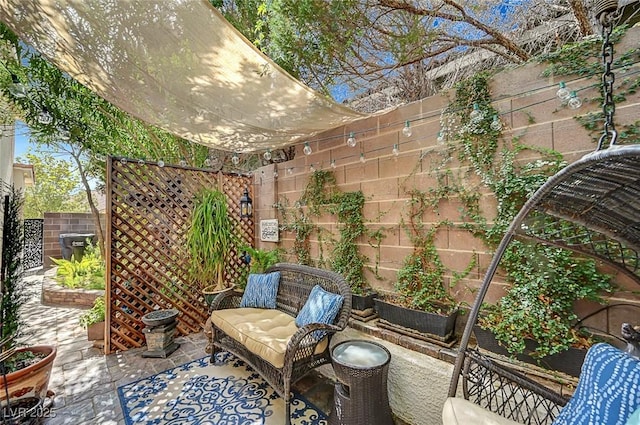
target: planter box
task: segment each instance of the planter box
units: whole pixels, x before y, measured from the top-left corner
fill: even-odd
[[[540,366],[546,369],[558,371],[576,377],[580,376],[581,369],[587,350],[572,347],[568,350],[563,352],[554,354],[541,358],[535,358],[527,354],[535,351],[537,344],[534,340],[525,340],[525,353],[515,355],[511,355],[497,340],[491,331],[483,329],[478,326],[474,326],[474,332],[479,347],[488,351],[501,355],[514,358],[522,362]]]
[[[388,322],[426,334],[432,335],[443,341],[451,339],[454,334],[456,320],[458,313],[458,309],[456,309],[448,315],[442,315],[411,309],[386,302],[375,297],[375,306],[380,318]]]
[[[5,390],[0,391],[0,404],[6,404],[6,394],[8,391],[10,404],[16,410],[18,406],[26,408],[43,402],[46,397],[49,382],[52,371],[53,363],[57,353],[55,346],[33,346],[19,349],[18,348],[17,352],[29,351],[46,355],[42,360],[25,368],[13,372],[6,375],[6,385]],[[4,414],[9,412],[1,412]]]
[[[373,292],[365,295],[352,294],[352,309],[362,311],[374,308],[375,304],[374,299],[377,295],[377,293]]]
[[[87,329],[87,339],[90,341],[99,340],[103,340],[105,336],[105,322],[101,321],[88,326]]]

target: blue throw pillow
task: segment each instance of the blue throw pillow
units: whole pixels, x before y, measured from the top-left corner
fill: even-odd
[[[333,293],[326,291],[319,285],[314,285],[307,300],[295,319],[295,324],[300,327],[313,323],[320,323],[331,324],[340,310],[343,300],[342,295]]]
[[[553,425],[587,425],[591,424],[606,425],[624,425],[629,418],[640,406],[640,361],[626,353],[610,345],[603,343],[599,343],[591,347],[587,353],[575,392],[553,423]]]
[[[280,275],[280,271],[264,274],[250,274],[248,278],[248,282],[240,303],[240,307],[248,307],[274,309],[276,308],[276,298],[278,290]]]

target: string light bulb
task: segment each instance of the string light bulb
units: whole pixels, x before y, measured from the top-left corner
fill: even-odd
[[[310,171],[311,173],[315,172],[315,168],[313,164],[311,164],[310,167]]]
[[[497,132],[501,131],[503,127],[502,124],[501,120],[500,120],[498,115],[497,114],[493,116],[493,119],[490,125],[490,128],[495,131]]]
[[[210,157],[208,157],[204,160],[204,164],[206,167],[210,167],[211,165],[211,161]]]
[[[10,94],[16,98],[25,98],[27,95],[27,90],[25,85],[20,82],[15,74],[11,74],[12,82],[8,88]]]
[[[437,143],[441,144],[444,143],[445,139],[444,137],[444,133],[443,131],[439,131],[437,137]]]
[[[161,168],[163,168],[165,166],[165,162],[163,160],[159,160],[158,162],[157,160],[157,165]]]
[[[309,144],[310,143],[306,142],[304,144],[303,153],[306,155],[310,155],[312,153],[312,149]]]
[[[355,133],[354,132],[350,132],[349,136],[346,141],[346,144],[350,147],[354,147],[357,145],[357,141],[355,137]]]
[[[279,174],[277,170],[277,169],[278,168],[274,169],[273,176],[274,178],[278,178]]]
[[[272,157],[272,154],[270,149],[268,149],[268,150],[264,152],[263,157],[266,161],[271,161]]]
[[[37,119],[40,124],[46,125],[50,124],[53,120],[53,116],[50,114],[48,110],[44,109],[39,114],[37,118]]]
[[[120,163],[123,165],[126,165],[128,162],[127,158],[124,158],[124,157],[120,159]]]
[[[181,158],[180,162],[179,160],[179,165],[183,167],[186,167],[187,165],[187,161],[183,158]]]
[[[330,165],[332,169],[336,169],[337,167],[336,160],[334,159],[332,159],[330,163]]]
[[[399,149],[398,144],[395,144],[393,145],[392,154],[397,157],[397,155],[398,157],[400,152]]]
[[[237,166],[239,164],[239,160],[240,161],[238,156],[237,153],[234,153],[231,159],[232,162],[234,166]]]
[[[570,95],[570,97],[568,101],[568,106],[572,109],[577,109],[581,107],[582,106],[582,102],[579,97],[577,97],[576,91],[572,91]]]
[[[405,124],[402,130],[402,132],[405,137],[409,137],[412,135],[412,131],[410,125],[410,121],[408,120],[404,122],[406,123]]]
[[[566,86],[565,82],[561,81],[559,84],[559,88],[556,93],[556,95],[562,102],[566,102],[571,97],[571,93],[566,87]]]
[[[366,159],[364,153],[360,153],[360,156],[359,161],[364,164],[366,161]]]
[[[138,159],[137,163],[139,164],[137,165],[144,165],[145,163],[146,162],[142,159]]]
[[[293,173],[293,169],[292,167],[288,167],[286,170],[286,172],[288,175],[292,175]]]
[[[478,104],[474,102],[473,107],[473,109],[470,114],[469,117],[471,122],[474,123],[479,123],[484,117],[484,115],[480,109]]]

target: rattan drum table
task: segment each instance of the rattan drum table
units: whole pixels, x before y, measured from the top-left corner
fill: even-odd
[[[374,342],[362,340],[350,340],[339,343],[331,351],[333,367],[339,382],[335,385],[334,398],[334,407],[329,418],[329,425],[394,425],[388,400],[387,383],[388,368],[391,357],[390,352],[382,345]]]

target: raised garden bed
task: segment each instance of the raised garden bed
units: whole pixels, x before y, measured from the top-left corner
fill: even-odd
[[[71,289],[60,286],[55,280],[56,268],[52,268],[44,273],[41,300],[42,304],[47,306],[64,307],[91,308],[96,298],[104,294],[104,290],[76,289]]]

